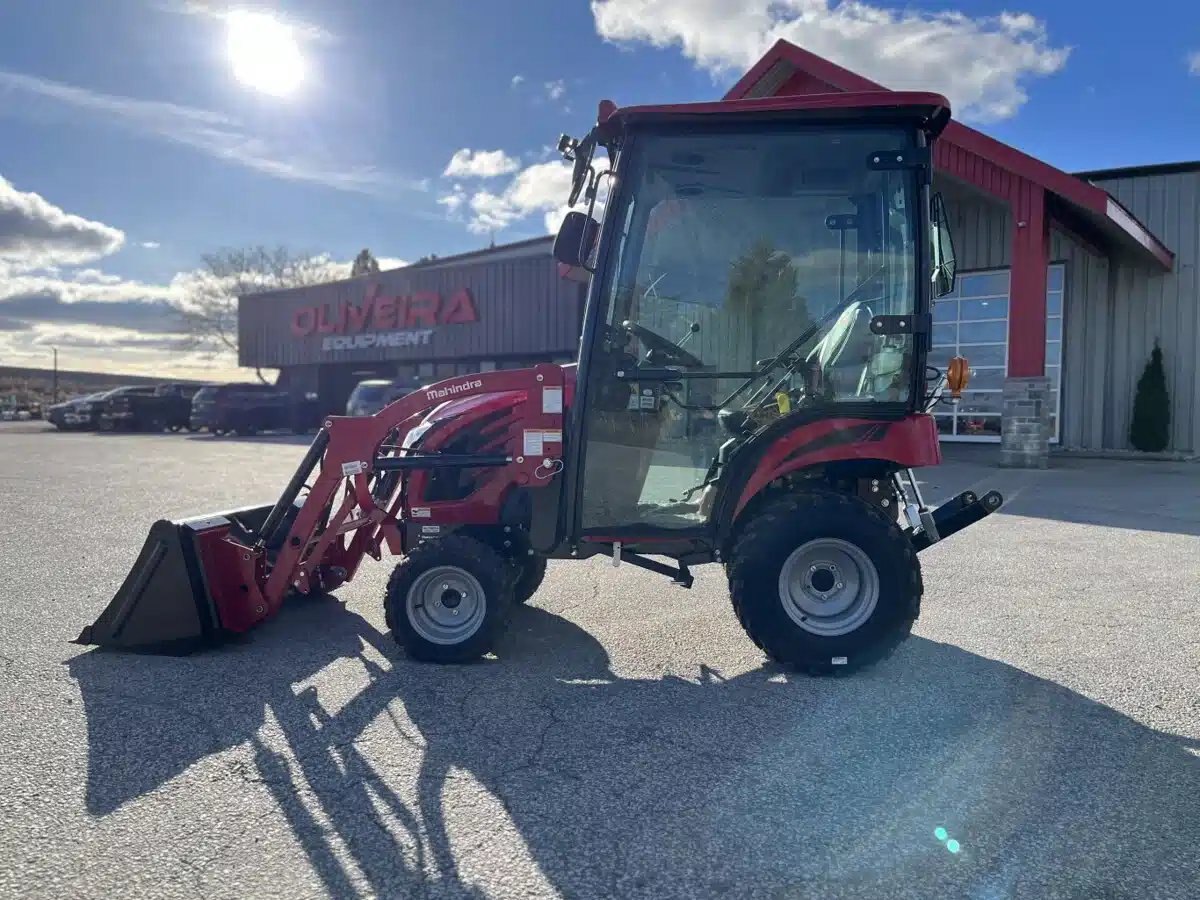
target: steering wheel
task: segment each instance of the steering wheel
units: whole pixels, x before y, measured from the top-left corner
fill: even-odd
[[[648,350],[647,357],[651,354],[660,355],[667,358],[667,362],[672,362],[686,368],[699,368],[704,365],[703,361],[688,351],[678,346],[667,338],[636,323],[626,321],[623,325],[626,329],[637,337]]]

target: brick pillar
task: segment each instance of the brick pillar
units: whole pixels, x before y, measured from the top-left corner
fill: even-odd
[[[1049,448],[1048,404],[1052,388],[1049,378],[1042,376],[1006,378],[1003,389],[1002,406],[1001,466],[1017,468],[1047,468]]]

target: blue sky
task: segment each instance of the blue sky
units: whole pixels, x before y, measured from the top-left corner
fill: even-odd
[[[1067,170],[1200,158],[1200,15],[1193,2],[1155,2],[1152,17],[1143,5],[1063,0],[920,2],[805,0],[603,0],[599,2],[354,0],[234,4],[196,0],[8,0],[0,8],[0,283],[0,362],[39,365],[53,342],[69,348],[75,366],[142,372],[167,366],[187,374],[230,364],[184,352],[156,303],[179,293],[203,253],[224,246],[279,244],[346,262],[364,245],[385,260],[410,260],[431,252],[442,255],[545,233],[559,213],[564,181],[548,149],[560,131],[584,132],[603,96],[622,103],[716,98],[775,37],[783,36],[893,87],[928,87],[948,93],[965,121]],[[236,79],[226,43],[233,9],[268,10],[292,32],[303,64],[303,79],[287,96],[268,95]]]

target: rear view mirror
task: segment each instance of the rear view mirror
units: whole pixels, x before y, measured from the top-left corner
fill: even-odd
[[[557,261],[573,268],[582,268],[590,272],[595,271],[589,263],[595,247],[600,225],[596,220],[581,212],[573,211],[566,214],[554,243],[553,256]]]
[[[954,291],[956,276],[956,261],[948,214],[941,193],[934,195],[931,204],[931,237],[933,294],[935,298],[945,296]]]

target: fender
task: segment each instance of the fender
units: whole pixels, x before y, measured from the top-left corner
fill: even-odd
[[[931,415],[917,414],[894,419],[852,414],[831,418],[820,418],[829,414],[814,411],[799,422],[780,420],[739,451],[729,463],[732,469],[716,505],[716,517],[722,537],[727,534],[733,522],[751,500],[775,479],[819,464],[848,460],[879,460],[892,463],[899,468],[934,466],[941,462],[941,456],[936,425]]]

